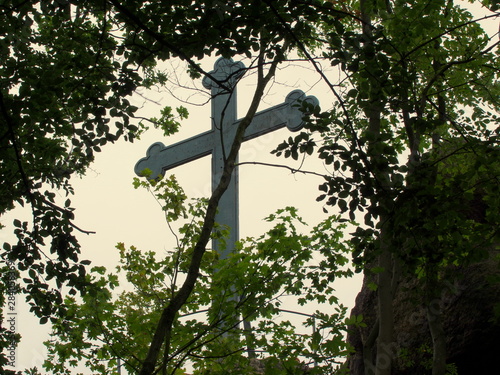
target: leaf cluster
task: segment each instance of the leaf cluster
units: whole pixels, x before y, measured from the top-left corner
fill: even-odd
[[[386,7],[365,1],[365,13],[374,15],[370,23],[358,23],[355,18],[345,19],[323,17],[325,57],[334,66],[339,66],[345,76],[338,90],[332,86],[333,93],[339,101],[331,110],[314,113],[306,127],[307,131],[279,145],[275,154],[297,159],[302,155],[316,154],[331,171],[319,187],[320,193],[317,200],[338,208],[341,213],[348,213],[351,220],[363,218],[364,226],[356,229],[356,236],[360,254],[373,248],[375,235],[387,219],[404,222],[412,219],[417,210],[402,208],[404,197],[416,199],[427,195],[435,207],[435,211],[429,206],[429,200],[419,203],[428,213],[439,212],[446,217],[445,206],[456,212],[461,203],[449,199],[449,194],[472,194],[467,186],[444,194],[445,188],[438,188],[433,181],[438,164],[440,184],[447,179],[447,189],[457,189],[455,178],[441,167],[449,162],[428,162],[428,158],[444,161],[447,157],[442,151],[448,143],[461,138],[483,169],[495,164],[494,152],[485,153],[491,157],[487,163],[481,150],[486,147],[492,150],[498,147],[498,121],[499,97],[497,77],[497,50],[491,39],[472,18],[470,12],[451,2],[435,2],[431,4],[414,0],[413,2],[388,2]],[[422,234],[423,238],[435,238],[453,228],[436,226],[428,222],[431,233]],[[472,168],[460,179],[475,181]],[[393,230],[408,235],[404,228]],[[496,182],[496,171],[489,176]],[[459,216],[452,219],[461,222],[464,217]],[[459,169],[466,167],[460,161]],[[427,174],[426,180],[417,180]],[[454,228],[457,236],[461,233]]]
[[[0,52],[0,174],[3,183],[0,192],[0,214],[19,206],[28,206],[31,210],[31,219],[22,222],[16,218],[13,223],[16,242],[3,244],[2,259],[13,263],[23,274],[23,292],[27,295],[33,312],[45,322],[55,314],[64,312],[60,287],[67,284],[71,294],[85,290],[85,267],[90,262],[79,259],[80,248],[76,232],[91,233],[79,228],[74,222],[74,211],[68,198],[73,192],[70,180],[71,176],[84,173],[102,147],[121,138],[132,141],[139,135],[139,127],[132,123],[137,107],[132,106],[127,98],[142,82],[136,67],[131,67],[116,55],[119,42],[106,8],[92,6],[78,2],[40,1],[7,1],[2,3],[0,13],[2,18]],[[57,195],[66,197],[61,203]]]
[[[317,369],[334,369],[337,365],[334,359],[345,356],[348,350],[343,341],[345,308],[337,306],[335,314],[321,313],[310,314],[305,322],[306,326],[315,328],[312,334],[298,334],[289,321],[274,323],[274,319],[281,314],[281,298],[287,295],[298,296],[301,306],[313,301],[328,305],[337,304],[332,283],[338,277],[348,277],[352,272],[347,268],[349,247],[342,234],[345,224],[337,225],[337,217],[331,217],[317,226],[307,235],[301,234],[296,227],[305,225],[295,209],[288,207],[265,218],[273,227],[259,238],[249,238],[237,245],[237,249],[227,259],[220,259],[212,250],[205,253],[197,285],[174,323],[175,336],[171,337],[165,358],[169,371],[179,371],[188,358],[201,373],[217,373],[217,369],[239,368],[246,374],[255,370],[240,353],[245,347],[257,349],[266,353],[266,368],[287,371],[298,367],[295,358],[318,363]],[[117,245],[121,259],[116,275],[110,274],[102,267],[94,267],[87,277],[90,286],[86,295],[81,298],[67,297],[65,301],[68,311],[64,317],[54,321],[52,339],[46,343],[49,350],[49,358],[44,365],[47,370],[64,374],[82,361],[96,373],[110,373],[116,365],[116,359],[120,358],[128,371],[137,371],[146,353],[162,310],[173,297],[179,282],[188,271],[191,249],[202,224],[204,209],[200,202],[186,204],[183,199],[172,205],[169,198],[182,192],[172,176],[163,183],[134,180],[135,186],[150,189],[165,203],[167,221],[185,220],[178,248],[161,256],[154,252],[144,252],[133,247],[127,248],[121,243]],[[254,325],[251,335],[241,342],[246,332],[240,330],[241,318]],[[122,291],[119,281],[123,276],[131,287]],[[228,231],[216,232],[213,236],[221,239]]]

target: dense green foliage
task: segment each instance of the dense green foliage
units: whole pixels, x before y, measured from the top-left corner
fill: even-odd
[[[330,285],[345,257],[335,251],[345,251],[333,222],[328,220],[306,237],[297,233],[291,219],[299,220],[293,210],[272,217],[275,227],[260,239],[242,243],[240,252],[223,263],[207,250],[208,240],[225,232],[213,222],[218,201],[227,186],[241,139],[237,136],[219,184],[208,201],[187,206],[173,179],[158,185],[169,222],[187,215],[195,219],[183,227],[178,248],[163,259],[121,246],[122,268],[136,289],[115,299],[110,292],[118,285],[114,278],[106,280],[103,268],[96,267],[89,276],[84,268],[88,261],[79,261],[78,228],[69,198],[59,203],[55,191],[71,194],[70,176],[84,173],[101,147],[122,137],[132,141],[145,128],[128,99],[137,88],[163,84],[169,79],[155,68],[160,62],[174,57],[186,61],[192,78],[206,75],[198,61],[207,55],[249,59],[258,77],[254,99],[238,131],[243,134],[279,64],[293,53],[309,63],[331,90],[332,109],[308,108],[306,131],[276,147],[276,154],[297,159],[303,155],[317,156],[330,168],[317,199],[360,223],[352,240],[355,265],[369,277],[377,291],[377,322],[373,325],[374,341],[364,343],[369,353],[376,346],[376,358],[365,357],[365,373],[390,374],[394,358],[392,297],[402,275],[419,280],[423,305],[439,299],[443,283],[455,277],[454,269],[488,258],[498,241],[499,181],[498,115],[500,111],[498,36],[487,35],[463,4],[450,1],[319,1],[193,1],[46,0],[42,1],[5,1],[1,3],[0,87],[0,173],[4,182],[0,196],[0,214],[18,204],[31,206],[31,222],[14,221],[18,243],[4,245],[3,259],[13,262],[23,276],[22,288],[42,322],[52,318],[58,338],[51,355],[65,361],[87,358],[96,371],[106,371],[94,360],[121,357],[130,368],[144,374],[175,369],[189,355],[221,354],[230,362],[241,360],[217,349],[239,350],[239,340],[220,343],[215,329],[230,326],[236,309],[249,318],[267,322],[277,312],[276,295],[286,292],[336,304]],[[319,361],[345,353],[340,337],[341,308],[321,318],[334,335],[329,343],[317,337],[298,338],[284,325],[274,328],[263,323],[248,340],[285,362],[298,357]],[[428,321],[434,344],[433,374],[444,374],[446,367],[446,343],[439,312],[428,308]],[[246,284],[244,304],[235,299],[216,314],[221,290],[231,293]],[[170,135],[178,126],[167,107],[160,118],[148,120]],[[177,316],[210,306],[207,322],[187,322]],[[69,296],[64,302],[56,287],[67,284],[72,295],[82,290],[82,300]],[[324,262],[310,272],[306,267],[315,250],[320,252]],[[497,1],[481,1],[493,11],[486,21],[499,15]],[[341,77],[323,72],[320,63],[337,67]],[[145,321],[152,335],[139,337],[137,330]],[[100,310],[101,325],[83,312]],[[116,344],[126,339],[132,344],[119,353]],[[200,369],[225,362],[197,362]],[[218,288],[208,278],[215,268]],[[248,280],[265,280],[269,290]],[[228,83],[210,77],[230,92]],[[50,370],[66,371],[52,361]],[[264,339],[272,331],[280,341]],[[100,347],[84,340],[104,340]],[[327,360],[323,371],[334,371]],[[140,267],[152,269],[146,276]]]
[[[22,289],[27,295],[33,310],[44,322],[50,315],[62,310],[62,299],[57,289],[63,284],[70,286],[72,291],[83,288],[85,281],[85,265],[89,261],[79,261],[80,248],[75,232],[85,232],[76,226],[70,199],[56,199],[57,191],[67,196],[72,193],[70,175],[83,174],[101,147],[122,137],[132,141],[139,130],[130,120],[136,110],[127,99],[140,84],[141,79],[135,70],[118,60],[116,50],[118,46],[115,38],[103,32],[111,26],[97,11],[91,18],[87,11],[79,11],[70,17],[68,4],[47,2],[3,1],[0,7],[1,20],[0,67],[0,173],[2,184],[0,191],[0,215],[18,205],[31,208],[31,221],[14,220],[17,242],[3,244],[2,259],[11,261],[22,274]]]
[[[444,374],[446,361],[446,339],[441,322],[441,312],[430,306],[441,298],[443,285],[458,276],[456,270],[495,255],[490,250],[498,244],[499,212],[499,134],[498,121],[500,90],[498,78],[498,43],[483,31],[469,11],[452,2],[380,2],[360,1],[359,18],[344,24],[334,20],[325,20],[328,41],[324,55],[346,75],[342,85],[330,87],[338,100],[332,111],[316,114],[317,120],[310,124],[310,133],[302,134],[278,147],[277,151],[298,159],[300,152],[312,153],[313,146],[333,172],[319,188],[323,193],[317,198],[364,222],[353,238],[356,248],[355,261],[377,288],[377,321],[373,327],[373,341],[364,343],[364,365],[366,373],[391,374],[391,364],[399,350],[394,343],[393,297],[401,276],[418,278],[423,285],[419,297],[427,308],[428,321],[434,345],[433,374]],[[377,358],[372,360],[373,345],[377,346]]]
[[[188,359],[200,373],[226,373],[228,368],[252,369],[243,355],[240,338],[246,334],[239,327],[242,318],[255,326],[243,344],[253,350],[264,351],[269,358],[266,363],[276,374],[296,366],[298,357],[308,364],[316,362],[316,373],[332,372],[339,358],[349,353],[342,339],[345,329],[345,308],[338,306],[334,314],[322,314],[306,319],[307,334],[294,333],[294,328],[287,318],[281,322],[274,320],[281,314],[282,296],[298,296],[301,305],[308,303],[333,304],[337,302],[333,292],[333,282],[336,278],[349,276],[352,272],[347,268],[349,248],[341,233],[346,225],[337,223],[337,217],[329,218],[311,230],[310,234],[301,234],[297,228],[304,225],[294,208],[285,208],[265,219],[273,225],[268,232],[257,239],[247,238],[238,245],[237,250],[227,259],[220,259],[213,250],[206,252],[197,283],[173,328],[174,332],[168,355],[164,357],[168,374],[183,367]],[[117,275],[107,274],[103,267],[94,267],[89,276],[96,289],[89,292],[81,302],[73,297],[67,297],[68,314],[54,324],[53,338],[47,344],[50,354],[44,368],[57,373],[70,373],[71,368],[80,358],[93,373],[109,374],[116,370],[118,357],[130,373],[138,372],[148,349],[164,303],[173,297],[180,279],[184,278],[188,271],[194,243],[201,230],[206,202],[196,201],[186,204],[184,194],[173,177],[152,185],[136,180],[137,184],[151,189],[164,205],[165,214],[172,223],[182,220],[178,245],[172,252],[161,258],[153,252],[143,252],[133,247],[127,249],[124,244],[118,244],[121,259]],[[118,276],[123,274],[130,286],[116,296],[111,295],[118,286]],[[213,236],[224,236],[225,229],[221,228]]]

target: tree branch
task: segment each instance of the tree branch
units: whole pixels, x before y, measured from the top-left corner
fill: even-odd
[[[202,228],[197,242],[194,247],[189,267],[186,278],[183,284],[164,309],[161,316],[147,355],[140,372],[139,375],[150,375],[154,372],[160,351],[165,338],[171,331],[174,322],[179,310],[186,302],[194,288],[199,276],[200,265],[212,232],[219,201],[229,185],[235,165],[236,158],[243,140],[244,133],[254,117],[264,94],[265,88],[275,73],[277,66],[280,60],[277,56],[270,67],[268,72],[264,75],[263,70],[263,66],[259,63],[259,77],[256,90],[250,106],[246,115],[238,126],[233,144],[225,161],[222,175],[209,200]],[[266,52],[263,45],[260,55],[259,61],[262,62]]]
[[[242,162],[237,164],[237,166],[246,165],[258,165],[277,168],[281,168],[288,169],[291,173],[296,174],[294,173],[299,173],[307,175],[312,175],[324,178],[330,177],[328,176],[317,172],[311,171],[307,171],[280,164],[267,163],[261,162],[257,162],[253,161],[255,162]]]
[[[163,38],[160,34],[151,29],[142,21],[140,17],[132,12],[118,0],[108,0],[116,9],[121,15],[128,19],[131,23],[135,25],[146,34],[163,46],[178,56],[183,60],[187,61],[193,69],[202,75],[208,77],[222,88],[229,91],[229,89],[225,83],[219,80],[201,68],[195,61],[182,51],[182,49],[177,47]]]

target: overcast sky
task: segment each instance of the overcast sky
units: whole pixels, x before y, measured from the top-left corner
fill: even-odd
[[[153,143],[161,140],[166,146],[210,129],[210,105],[206,104],[209,92],[203,88],[201,82],[194,82],[201,92],[177,88],[174,94],[188,102],[175,100],[170,93],[143,93],[150,101],[137,95],[135,105],[142,107],[142,115],[146,117],[158,116],[162,106],[168,105],[174,107],[182,104],[189,109],[190,117],[183,121],[179,134],[166,138],[153,128],[132,144],[122,141],[104,147],[85,177],[72,179],[76,194],[71,199],[76,211],[75,223],[82,229],[97,232],[92,235],[79,235],[82,246],[81,259],[91,259],[93,265],[105,265],[110,271],[118,262],[119,254],[115,247],[116,243],[123,242],[128,246],[134,245],[143,250],[154,250],[161,254],[175,246],[174,238],[169,231],[158,204],[146,190],[134,190],[132,184],[135,163],[146,154],[146,150]],[[240,168],[240,237],[258,236],[270,227],[262,219],[279,208],[294,206],[299,208],[299,213],[311,227],[326,217],[320,204],[314,200],[318,194],[317,186],[323,181],[320,177],[298,173],[292,174],[288,169],[243,164]],[[283,102],[289,92],[298,88],[318,98],[324,109],[331,107],[331,96],[309,67],[300,67],[295,65],[282,67],[259,109],[264,109]],[[36,366],[40,369],[47,352],[42,342],[48,338],[49,326],[38,326],[38,320],[29,313],[23,297],[19,296],[17,301],[18,331],[23,337],[17,353],[17,370]],[[270,151],[292,134],[285,128],[246,142],[240,151],[240,162],[257,161],[298,167],[300,163],[270,155]],[[205,157],[172,170],[189,197],[209,196],[210,190],[210,157]],[[251,75],[242,80],[238,87],[238,118],[244,115],[254,89],[254,80]],[[340,288],[339,294],[345,304],[352,305],[359,286],[359,279],[349,281],[348,285]],[[325,172],[324,166],[313,157],[304,163],[304,169]],[[0,232],[0,242],[13,237],[7,228]],[[207,70],[212,70],[215,59],[205,59],[202,65]],[[2,218],[2,224],[9,225],[15,215],[11,213]],[[313,313],[316,307],[301,307],[302,312]],[[184,64],[175,70],[181,75]],[[167,64],[166,68],[170,71],[173,67]],[[29,211],[24,216],[29,220]],[[182,82],[190,84],[188,78]]]
[[[134,245],[143,250],[154,250],[161,253],[172,248],[175,244],[157,203],[145,190],[136,190],[132,188],[133,169],[136,162],[146,154],[146,150],[152,143],[160,141],[168,145],[210,129],[210,105],[193,105],[176,101],[168,92],[143,94],[162,105],[157,105],[138,96],[136,105],[141,106],[145,117],[158,116],[161,106],[168,105],[174,107],[181,104],[188,108],[190,115],[182,124],[181,132],[165,139],[160,132],[152,130],[132,144],[121,141],[103,148],[85,177],[73,179],[76,194],[71,198],[76,211],[75,223],[82,229],[96,231],[95,235],[79,235],[82,246],[82,259],[91,259],[94,265],[103,265],[111,270],[117,263],[119,254],[115,248],[116,242],[124,242],[127,246]],[[326,217],[322,210],[322,204],[316,202],[317,187],[323,180],[316,176],[296,174],[284,169],[250,165],[242,165],[240,169],[240,237],[261,235],[269,227],[262,219],[279,208],[290,206],[298,207],[301,215],[311,227]],[[260,108],[261,110],[283,102],[287,94],[294,89],[300,89],[318,98],[323,109],[332,107],[332,95],[309,66],[287,66],[277,73],[276,81],[272,86]],[[23,301],[23,296],[18,296],[18,331],[23,337],[17,353],[17,370],[41,365],[47,355],[42,342],[48,338],[48,326],[38,326],[38,320],[32,317]],[[240,151],[240,162],[257,161],[272,163],[284,163],[297,168],[300,163],[273,156],[268,153],[291,134],[286,128],[245,143]],[[209,196],[210,191],[210,157],[206,157],[170,171],[175,174],[189,197]],[[254,88],[254,81],[252,76],[242,79],[238,87],[238,118],[244,115]],[[360,277],[341,283],[336,287],[342,303],[351,306],[360,287]],[[208,94],[199,81],[195,85],[201,90],[201,94],[194,91],[177,89],[174,94],[197,104],[207,102]],[[311,157],[304,165],[304,169],[324,172],[323,164]],[[10,227],[0,231],[0,242],[12,240]],[[206,59],[202,61],[204,70],[212,70],[215,59]],[[14,216],[11,212],[0,219],[3,224],[9,226]],[[490,20],[490,30],[496,33],[498,21]],[[308,314],[314,312],[315,307],[304,307],[300,310]],[[336,71],[330,68],[329,77],[335,81]],[[181,76],[183,68],[181,64],[177,71]],[[189,84],[189,80],[182,77],[183,83]],[[172,66],[166,65],[167,70],[172,70]]]

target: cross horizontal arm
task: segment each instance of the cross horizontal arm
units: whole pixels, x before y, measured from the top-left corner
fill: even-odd
[[[160,142],[156,142],[149,147],[146,153],[146,157],[140,159],[136,164],[134,170],[138,176],[142,176],[142,172],[146,169],[150,169],[151,173],[147,178],[155,179],[166,171],[199,158],[210,155],[215,146],[214,143],[213,129],[180,142],[167,146]]]
[[[244,141],[249,140],[276,130],[286,126],[289,130],[295,132],[303,128],[303,122],[302,118],[303,114],[300,110],[300,104],[303,100],[316,106],[320,104],[317,98],[313,96],[306,96],[302,90],[294,90],[288,94],[284,102],[283,103],[258,112],[247,129],[244,136]],[[233,126],[236,127],[241,120],[237,120]]]
[[[159,142],[152,144],[148,149],[145,157],[140,159],[136,164],[134,170],[139,177],[145,169],[149,169],[152,173],[147,177],[154,180],[168,170],[210,154],[223,142],[227,145],[231,145],[237,128],[241,120],[236,120],[233,124],[225,128],[221,138],[218,130],[211,130],[172,145],[166,146]],[[299,109],[301,101],[306,101],[316,106],[320,102],[313,96],[306,96],[302,90],[294,90],[287,95],[285,102],[257,113],[245,133],[244,142],[286,126],[291,131],[299,131],[303,125],[302,118],[303,114]]]

